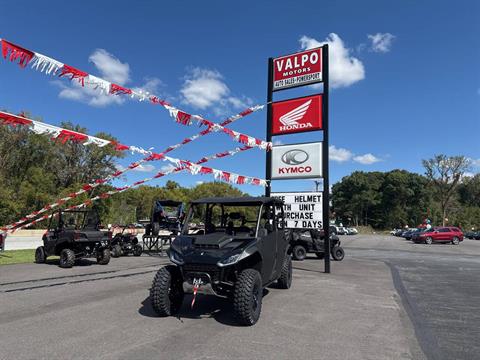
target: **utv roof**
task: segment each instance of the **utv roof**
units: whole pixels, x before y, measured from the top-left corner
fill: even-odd
[[[182,202],[181,201],[169,200],[155,200],[155,202],[159,202],[162,206],[178,206],[182,204]]]
[[[203,203],[212,204],[225,204],[234,206],[237,205],[237,206],[253,204],[257,205],[264,204],[276,204],[283,205],[283,201],[276,198],[264,197],[233,197],[229,198],[223,197],[212,197],[210,198],[204,198],[195,200],[190,203],[195,204],[205,204]]]

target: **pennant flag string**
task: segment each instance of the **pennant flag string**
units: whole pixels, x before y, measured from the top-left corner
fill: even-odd
[[[8,230],[14,228],[20,224],[64,203],[65,202],[98,186],[122,175],[131,170],[136,168],[145,162],[159,160],[163,158],[165,154],[177,148],[211,132],[210,127],[189,138],[185,138],[182,142],[168,147],[161,153],[155,153],[133,146],[123,145],[115,142],[111,144],[119,151],[129,150],[139,152],[148,156],[140,161],[131,163],[129,166],[122,170],[119,170],[103,179],[97,179],[93,182],[89,184],[84,184],[81,189],[65,198],[63,198],[32,213],[12,224],[5,226],[2,230]],[[59,136],[62,130],[69,131],[64,129],[42,123],[23,117],[4,112],[0,112],[0,119],[5,124],[15,126],[19,125],[26,126],[31,126],[39,133],[49,133],[56,137]],[[88,136],[88,141],[101,147],[104,142],[110,141],[74,132],[80,135],[75,137],[77,139],[82,136]],[[243,117],[240,113],[225,120],[222,124],[229,124]]]
[[[193,165],[199,165],[214,159],[229,156],[233,156],[238,153],[251,149],[251,147],[245,146],[240,148],[238,147],[233,150],[227,151],[209,156],[203,157],[195,163],[193,164],[187,161],[172,158],[172,161],[185,164],[170,169],[165,171],[161,171],[152,177],[146,178],[129,185],[111,190],[89,199],[78,205],[71,206],[66,209],[78,209],[92,204],[92,202],[107,198],[113,195],[127,190],[161,177],[188,169],[188,164]],[[245,184],[249,183],[255,185],[260,185],[265,186],[266,182],[265,180],[235,174],[229,181],[238,184]],[[24,218],[18,223],[22,226],[15,226],[14,229],[5,227],[1,230],[8,230],[13,232],[22,228],[29,227],[39,222],[50,218],[53,215],[44,215],[30,222],[24,223],[30,219],[28,218]],[[202,166],[203,169],[209,169],[209,172],[201,172],[204,173],[213,173],[213,169],[217,172],[217,176],[223,171],[219,170],[208,168]],[[46,208],[51,209],[53,204],[51,204]],[[34,217],[39,215],[40,211],[39,210]],[[226,180],[224,176],[222,180]]]
[[[164,107],[175,120],[178,123],[185,125],[191,125],[194,120],[200,125],[207,126],[210,131],[219,132],[223,132],[231,136],[233,140],[249,146],[260,148],[267,151],[271,149],[272,144],[263,140],[225,128],[223,124],[218,124],[206,119],[199,115],[192,115],[175,107],[171,104],[147,92],[130,89],[94,76],[76,68],[41,54],[28,50],[1,38],[2,57],[12,62],[18,61],[19,67],[24,68],[31,62],[33,69],[44,72],[48,75],[56,75],[78,81],[82,87],[87,86],[110,95],[127,95],[140,101],[148,100],[153,104],[158,104]],[[264,108],[264,105],[257,105],[248,108],[237,115],[243,117]]]

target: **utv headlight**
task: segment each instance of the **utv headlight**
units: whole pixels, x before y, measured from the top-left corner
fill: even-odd
[[[232,265],[249,256],[249,255],[251,255],[244,251],[244,252],[232,255],[224,259],[220,260],[217,264],[217,266],[222,267]]]
[[[175,251],[171,249],[169,252],[169,256],[171,261],[176,264],[179,265],[183,265],[184,263],[184,261],[180,254]]]

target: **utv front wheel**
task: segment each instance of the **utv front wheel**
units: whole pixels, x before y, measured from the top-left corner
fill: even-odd
[[[60,254],[59,266],[63,268],[69,268],[73,267],[75,260],[75,255],[72,249],[63,249]]]
[[[340,261],[344,259],[345,253],[342,247],[338,246],[334,246],[331,252],[331,254],[333,258],[335,261]]]
[[[235,316],[240,324],[249,326],[253,325],[258,321],[261,312],[263,292],[262,281],[260,273],[253,269],[245,269],[240,274],[235,284],[233,304]]]
[[[143,251],[142,246],[138,244],[134,246],[133,253],[134,256],[141,256],[141,255]]]
[[[301,245],[295,245],[293,249],[293,256],[295,260],[302,261],[305,259],[306,255],[306,248]]]
[[[122,254],[122,249],[120,245],[117,244],[112,247],[112,251],[111,255],[113,258],[117,258],[121,256]]]
[[[43,246],[41,246],[37,248],[35,252],[35,263],[41,264],[39,263],[45,263],[46,261],[46,256],[45,251]]]
[[[97,263],[101,265],[106,265],[109,263],[111,255],[109,249],[105,248],[98,251],[97,256]]]
[[[282,269],[280,278],[279,278],[277,283],[279,288],[284,289],[288,289],[291,287],[292,279],[292,260],[290,255],[287,255],[284,261],[284,263]]]
[[[183,301],[184,295],[181,275],[179,269],[173,265],[167,265],[158,270],[154,278],[150,292],[150,296],[151,304],[155,312],[160,316],[164,317],[174,315],[179,311]]]

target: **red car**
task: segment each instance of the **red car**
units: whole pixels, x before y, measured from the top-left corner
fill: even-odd
[[[435,228],[425,231],[419,234],[418,238],[417,238],[419,242],[423,242],[426,244],[431,244],[434,242],[450,242],[455,245],[457,245],[462,241],[464,237],[463,232],[459,228],[455,227],[435,227]]]

